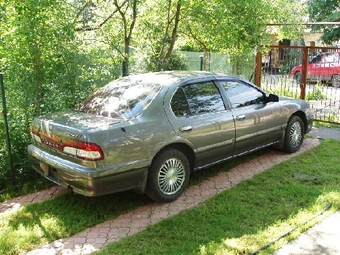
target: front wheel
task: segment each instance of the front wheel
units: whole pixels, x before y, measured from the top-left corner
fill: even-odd
[[[181,152],[175,149],[165,149],[161,154],[157,156],[149,169],[147,184],[146,193],[149,197],[158,202],[171,202],[178,198],[182,194],[186,188],[189,182],[190,169],[188,160],[185,155]]]
[[[296,72],[294,75],[294,79],[295,79],[297,84],[300,84],[301,82],[301,73],[300,72]]]
[[[299,150],[302,144],[304,137],[304,124],[300,117],[296,116],[292,116],[289,121],[287,127],[286,127],[284,144],[282,150],[291,153],[293,153]]]

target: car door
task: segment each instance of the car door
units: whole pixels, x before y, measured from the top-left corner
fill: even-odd
[[[332,53],[328,53],[324,54],[328,57],[325,58],[327,63],[328,63],[327,67],[327,71],[326,69],[325,72],[324,80],[329,81],[332,79],[334,74],[339,75],[340,73],[340,52],[330,52]]]
[[[171,106],[172,114],[169,114],[169,120],[176,134],[181,138],[186,140],[194,146],[196,156],[197,168],[203,167],[220,160],[226,159],[232,155],[235,141],[235,133],[234,120],[231,111],[227,109],[221,95],[220,91],[213,81],[206,81],[187,84],[179,87],[173,95],[171,99]]]
[[[337,74],[335,75],[340,75],[340,52],[334,52],[334,61],[331,65],[332,69],[332,75]]]
[[[321,74],[320,71],[321,70],[322,56],[320,53],[313,58],[307,66],[307,78],[313,80],[318,80]]]
[[[282,134],[283,121],[281,108],[278,102],[273,102],[265,103],[266,97],[265,93],[260,90],[256,87],[242,80],[226,80],[220,82],[224,89],[230,102],[233,114],[235,118],[236,138],[234,153],[237,154],[249,151],[274,142],[278,141]]]
[[[335,54],[333,53],[326,53],[322,55],[324,56],[323,57],[320,65],[320,69],[319,74],[322,80],[330,80],[332,76],[333,68],[334,70]]]

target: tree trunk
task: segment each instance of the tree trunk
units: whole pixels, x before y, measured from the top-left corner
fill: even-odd
[[[175,18],[175,22],[174,27],[172,31],[171,39],[169,48],[165,56],[165,60],[169,60],[172,54],[176,40],[178,31],[179,22],[180,22],[181,4],[181,0],[178,0],[176,10]]]
[[[41,59],[40,54],[39,52],[35,58],[34,64],[35,78],[35,112],[36,116],[42,115],[41,114],[41,108],[40,108],[43,95],[42,90],[42,81],[40,73],[40,65]]]

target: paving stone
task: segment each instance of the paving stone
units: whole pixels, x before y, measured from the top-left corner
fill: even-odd
[[[0,203],[0,214],[3,213],[8,213],[16,211],[23,206],[33,203],[40,202],[47,200],[52,199],[60,195],[70,192],[70,190],[68,190],[60,186],[55,186],[51,188],[46,190],[40,191],[36,193],[30,194],[16,198]]]

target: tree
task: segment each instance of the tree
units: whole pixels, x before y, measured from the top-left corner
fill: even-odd
[[[134,0],[114,0],[110,1],[90,0],[88,1],[80,1],[82,7],[79,9],[76,19],[77,23],[82,25],[76,28],[76,31],[85,33],[90,31],[95,33],[96,41],[100,41],[105,45],[109,46],[109,49],[118,53],[122,61],[122,71],[124,76],[129,74],[130,50],[132,41],[132,37],[137,19],[138,4],[142,1]]]
[[[22,1],[13,0],[0,0],[0,71],[4,71],[9,115],[9,119],[16,164],[16,168],[22,170],[25,163],[26,147],[30,140],[29,127],[32,118],[40,114],[73,108],[91,91],[120,76],[123,65],[123,75],[130,73],[131,66],[136,67],[135,72],[178,69],[186,68],[178,51],[185,47],[200,51],[226,53],[232,56],[235,66],[243,64],[245,59],[244,54],[252,54],[257,46],[264,44],[272,31],[268,31],[266,24],[288,20],[292,22],[301,16],[301,0],[273,0],[269,1],[257,0],[183,0],[29,0]],[[0,169],[6,169],[6,162],[1,159],[7,153],[4,145],[0,144]],[[281,36],[286,37],[292,34],[290,30],[274,31]],[[2,123],[0,119],[0,143],[3,139]],[[140,68],[146,63],[147,69]],[[2,178],[0,170],[0,183]],[[139,61],[136,65],[133,61]]]
[[[182,4],[187,1],[177,0],[146,0],[143,5],[140,6],[140,17],[138,22],[135,36],[138,38],[138,44],[137,46],[141,51],[138,56],[143,59],[139,65],[140,67],[144,65],[146,67],[142,67],[147,71],[153,71],[177,69],[183,68],[179,54],[173,54],[178,48],[176,44],[180,35],[180,28],[182,20],[182,15],[181,13],[183,8]]]
[[[25,104],[24,108],[28,110],[32,109],[35,115],[40,115],[44,110],[41,108],[45,106],[44,98],[50,87],[48,85],[57,82],[61,85],[62,81],[68,84],[63,88],[68,90],[73,98],[74,94],[74,86],[68,72],[71,68],[65,63],[66,59],[73,47],[75,38],[72,25],[68,21],[70,17],[66,11],[68,6],[62,1],[42,0],[38,4],[33,0],[26,1],[9,1],[6,7],[5,25],[2,27],[3,31],[2,45],[1,50],[4,55],[1,65],[7,66],[6,73],[11,80],[13,88],[15,88],[17,93],[21,93],[23,100],[19,103]]]
[[[211,0],[207,6],[206,1],[200,0],[192,1],[185,10],[183,22],[185,25],[180,31],[186,35],[186,41],[193,46],[195,45],[203,50],[233,53],[243,53],[253,49],[260,45],[264,45],[270,42],[271,37],[274,33],[280,39],[284,39],[300,36],[301,32],[301,27],[281,26],[275,27],[275,29],[268,27],[268,24],[277,23],[300,23],[304,16],[305,11],[300,0],[274,0],[270,1],[256,0],[251,1],[245,0]]]
[[[8,0],[4,3],[0,2],[2,17],[0,28],[1,39],[0,44],[0,68],[4,73],[5,84],[8,89],[7,97],[12,148],[16,168],[22,173],[27,162],[26,151],[27,144],[30,140],[29,127],[31,120],[36,116],[48,112],[68,108],[74,106],[74,99],[79,94],[76,81],[77,74],[75,70],[77,51],[77,46],[74,34],[74,27],[70,21],[73,16],[66,1],[42,0],[38,2],[33,0],[20,1]],[[1,160],[0,169],[7,170],[6,161]],[[4,151],[4,155],[10,152]],[[2,154],[3,146],[0,152]]]
[[[339,0],[310,0],[308,3],[309,17],[311,21],[318,22],[340,22],[340,4]],[[319,26],[321,25],[316,25],[312,27],[314,31],[322,31],[323,35],[322,34],[321,40],[327,44],[330,44],[340,40],[340,26],[328,25]]]

